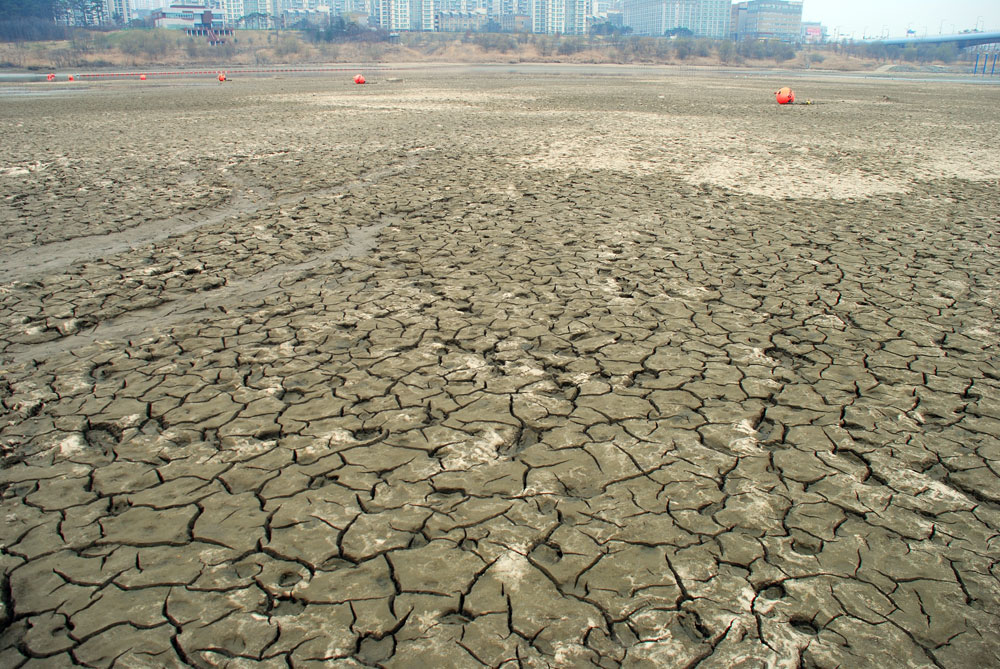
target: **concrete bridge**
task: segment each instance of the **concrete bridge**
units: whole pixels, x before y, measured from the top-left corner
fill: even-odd
[[[1000,44],[1000,32],[971,32],[955,34],[931,36],[864,40],[864,43],[874,44],[879,43],[889,46],[929,45],[946,44],[952,43],[964,47],[970,47],[988,44]]]

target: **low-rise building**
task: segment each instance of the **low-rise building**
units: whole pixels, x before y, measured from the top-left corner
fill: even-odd
[[[170,29],[185,29],[194,28],[196,24],[204,27],[206,20],[211,25],[213,18],[211,11],[203,5],[188,5],[178,4],[157,9],[152,12],[153,23],[155,28]]]
[[[210,44],[222,44],[235,37],[235,30],[225,27],[223,19],[217,16],[203,5],[173,5],[152,11],[153,27],[166,29],[183,30],[190,36],[205,37]]]
[[[801,27],[801,40],[806,43],[815,44],[824,42],[826,38],[827,32],[824,26],[819,22],[802,22]]]
[[[438,32],[454,32],[481,31],[487,22],[487,15],[484,9],[470,12],[450,11],[438,11],[435,19]]]
[[[316,9],[284,9],[281,15],[281,21],[283,25],[288,26],[300,25],[304,23],[316,26],[323,26],[330,21],[331,12],[328,7],[320,7]]]
[[[532,22],[530,16],[526,14],[506,14],[499,17],[499,22],[502,32],[511,33],[527,33],[531,32]]]

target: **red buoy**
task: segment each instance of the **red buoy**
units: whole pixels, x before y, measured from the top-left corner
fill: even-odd
[[[220,82],[225,82],[226,80],[226,75],[221,73],[218,76],[219,83]]]
[[[49,73],[47,76],[47,80],[49,81],[53,81],[56,79],[56,75],[53,73]]]
[[[365,78],[362,74],[357,74],[353,79],[354,83],[357,84],[363,84],[367,83]]]
[[[69,75],[68,78],[69,81],[73,81],[75,80],[73,75]]]
[[[139,80],[145,81],[147,77],[146,76],[145,74],[141,74],[139,78],[141,79]]]
[[[795,99],[794,92],[788,87],[784,87],[776,92],[776,101],[782,105],[792,103]]]

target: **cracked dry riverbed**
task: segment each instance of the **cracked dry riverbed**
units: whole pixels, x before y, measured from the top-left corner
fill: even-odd
[[[996,86],[824,79],[797,80],[796,93],[817,105],[778,108],[772,99],[779,80],[624,70],[620,76],[593,76],[568,68],[562,75],[416,73],[364,87],[333,79],[238,79],[222,87],[186,82],[107,82],[49,95],[8,97],[2,104],[0,303],[0,506],[0,667],[986,667],[1000,664],[1000,120]]]

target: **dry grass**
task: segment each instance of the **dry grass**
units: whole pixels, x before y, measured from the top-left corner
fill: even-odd
[[[543,53],[533,42],[519,43],[515,49],[504,52],[488,50],[477,44],[467,42],[457,33],[454,40],[438,39],[412,45],[377,43],[316,43],[308,41],[302,34],[291,31],[239,31],[236,43],[223,46],[212,46],[177,33],[166,33],[166,47],[158,53],[120,47],[122,37],[129,32],[102,34],[88,41],[37,42],[33,43],[0,43],[0,66],[33,70],[47,70],[190,66],[227,67],[342,62],[566,63],[588,64],[640,62],[650,64],[674,64],[686,66],[768,68],[776,67],[775,60],[742,60],[738,62],[724,62],[714,55],[703,57],[693,56],[680,60],[673,56],[636,58],[624,56],[614,49],[588,48],[571,54]],[[824,51],[823,63],[810,64],[805,53],[777,65],[786,69],[804,69],[815,68],[855,71],[875,70],[879,63]]]

